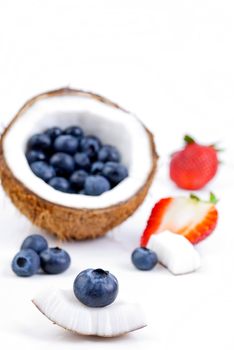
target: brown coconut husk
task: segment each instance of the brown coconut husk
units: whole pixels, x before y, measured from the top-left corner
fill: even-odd
[[[19,210],[23,214],[35,225],[57,236],[63,240],[67,240],[71,239],[80,240],[99,237],[104,235],[110,230],[120,224],[135,212],[145,198],[152,182],[155,174],[158,158],[152,133],[145,127],[151,144],[152,167],[147,179],[144,184],[135,194],[126,201],[101,209],[86,209],[82,208],[76,209],[58,205],[43,199],[31,191],[17,179],[8,166],[5,157],[2,144],[5,136],[15,121],[22,116],[25,111],[36,102],[51,96],[73,95],[86,96],[98,100],[115,108],[124,110],[116,104],[105,98],[96,94],[89,92],[67,88],[61,89],[40,94],[26,102],[3,132],[0,141],[0,177],[3,188],[13,203]]]

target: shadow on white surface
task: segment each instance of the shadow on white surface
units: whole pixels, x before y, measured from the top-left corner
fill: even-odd
[[[18,322],[15,324],[16,330],[15,334],[22,335],[22,336],[27,334],[27,337],[30,338],[33,343],[38,341],[48,343],[53,343],[57,342],[66,344],[73,343],[79,345],[82,343],[111,343],[111,344],[115,343],[119,344],[129,342],[134,345],[134,339],[137,341],[139,335],[143,330],[139,330],[135,332],[131,332],[122,336],[118,337],[109,338],[94,336],[84,335],[80,335],[70,331],[66,330],[50,321],[42,314],[37,317],[36,318],[35,313],[40,311],[36,310],[32,310],[32,314],[30,318],[35,320],[35,327],[29,322]],[[136,338],[137,332],[138,336]]]

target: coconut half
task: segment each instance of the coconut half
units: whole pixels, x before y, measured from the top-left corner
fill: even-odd
[[[147,128],[140,122],[138,118],[107,99],[92,93],[66,88],[44,93],[26,102],[3,133],[0,142],[0,176],[3,188],[17,208],[36,225],[56,235],[61,239],[79,239],[94,238],[102,235],[128,218],[138,207],[144,199],[152,182],[156,169],[157,157],[153,137]],[[93,134],[99,137],[103,143],[115,145],[119,150],[122,157],[122,163],[126,165],[130,175],[116,187],[98,197],[69,194],[57,191],[33,174],[26,160],[25,152],[28,139],[34,134],[53,126],[64,128],[73,125],[80,125],[86,134]]]
[[[108,306],[101,308],[91,308],[84,305],[76,299],[72,291],[68,290],[50,290],[42,293],[32,300],[35,305],[49,320],[65,329],[84,335],[90,335],[104,337],[116,337],[141,328],[146,327],[145,317],[141,308],[138,304],[129,303],[122,301],[118,301]]]

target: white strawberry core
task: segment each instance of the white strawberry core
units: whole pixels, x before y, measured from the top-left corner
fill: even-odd
[[[188,229],[193,227],[200,223],[206,215],[210,208],[211,208],[212,204],[194,200],[190,198],[178,197],[173,200],[168,206],[158,231],[160,232],[165,229],[169,229],[173,232],[177,232],[182,229]]]

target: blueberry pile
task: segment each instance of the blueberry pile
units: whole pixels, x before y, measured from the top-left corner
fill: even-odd
[[[13,259],[12,264],[12,269],[17,276],[24,277],[29,277],[37,273],[41,270],[47,274],[58,274],[63,272],[69,268],[71,260],[69,254],[64,250],[57,247],[53,248],[49,248],[47,240],[41,235],[35,234],[27,237],[23,242],[20,250]]]
[[[46,130],[42,133],[33,135],[28,141],[27,146],[26,157],[33,173],[57,190],[63,192],[93,196],[97,196],[111,189],[117,185],[128,176],[128,171],[126,167],[120,163],[121,159],[119,151],[114,146],[108,145],[103,145],[101,141],[98,137],[90,135],[85,135],[82,129],[77,126],[72,126],[62,130],[61,128],[55,127]]]

